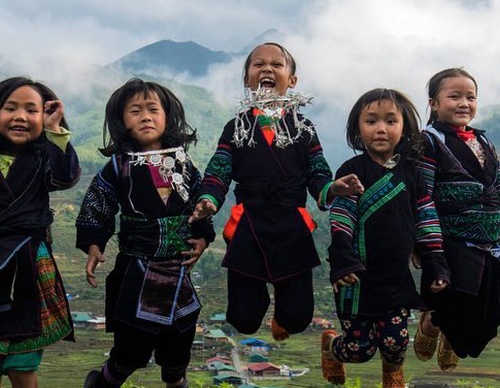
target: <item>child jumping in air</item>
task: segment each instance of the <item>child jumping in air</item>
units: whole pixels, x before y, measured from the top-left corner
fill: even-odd
[[[110,133],[110,140],[101,153],[112,158],[93,180],[84,198],[77,221],[77,247],[88,253],[86,272],[87,280],[93,287],[97,286],[94,272],[98,264],[104,261],[104,250],[115,229],[115,215],[120,211],[119,251],[113,269],[106,279],[106,330],[114,333],[114,343],[108,359],[100,371],[92,371],[88,374],[84,388],[120,387],[134,371],[147,365],[154,351],[156,363],[161,366],[161,376],[167,387],[187,387],[186,370],[190,361],[190,351],[194,339],[197,320],[201,306],[190,279],[189,272],[215,236],[211,219],[191,223],[187,222],[194,209],[194,201],[202,178],[186,152],[187,145],[196,140],[196,134],[186,122],[182,104],[170,90],[156,83],[133,78],[116,90],[109,99],[106,108],[104,130]]]
[[[302,332],[311,322],[314,307],[312,269],[321,263],[311,234],[316,225],[306,210],[307,190],[314,197],[320,209],[325,209],[334,196],[359,192],[363,190],[356,176],[352,174],[333,182],[331,171],[324,157],[318,137],[312,123],[298,112],[299,106],[307,103],[307,99],[297,94],[286,93],[297,84],[296,63],[289,51],[277,43],[263,43],[252,50],[244,64],[244,85],[249,91],[249,98],[241,103],[241,108],[234,119],[227,123],[219,140],[218,146],[206,169],[197,204],[192,220],[200,219],[217,212],[223,204],[232,181],[237,182],[234,191],[236,202],[223,234],[228,246],[222,265],[228,269],[227,277],[228,297],[226,320],[241,333],[250,334],[258,331],[270,303],[267,283],[274,286],[274,316],[271,323],[272,336],[277,340],[285,340],[290,334]]]
[[[64,107],[53,91],[45,85],[25,77],[13,77],[0,82],[0,312],[0,386],[2,375],[7,375],[13,388],[37,388],[36,372],[41,361],[44,348],[62,339],[73,340],[73,326],[65,290],[52,253],[50,227],[54,217],[49,204],[49,192],[68,189],[77,183],[80,173],[77,155],[69,141],[70,133],[64,117]]]
[[[365,188],[364,194],[335,198],[330,213],[332,242],[329,248],[330,278],[333,288],[337,313],[343,333],[328,329],[322,335],[322,366],[324,378],[334,384],[342,385],[345,381],[345,363],[360,363],[369,361],[379,349],[382,360],[382,379],[384,388],[401,388],[405,386],[403,364],[409,340],[407,326],[410,309],[420,309],[423,305],[409,269],[409,258],[414,249],[421,259],[424,273],[432,281],[429,285],[431,292],[439,292],[447,286],[450,279],[442,251],[442,238],[439,223],[432,199],[427,193],[424,178],[417,173],[415,165],[419,157],[419,123],[417,111],[411,101],[399,91],[387,89],[374,89],[360,97],[349,114],[347,125],[347,140],[350,147],[364,152],[343,163],[336,175],[356,174]]]
[[[469,126],[477,111],[477,83],[469,73],[460,68],[449,68],[439,72],[430,79],[428,86],[429,105],[431,112],[427,127],[424,132],[425,150],[423,161],[420,166],[425,175],[429,193],[434,199],[442,227],[444,253],[450,269],[452,282],[446,291],[440,294],[422,293],[430,311],[422,313],[414,343],[414,349],[418,358],[423,361],[431,359],[437,347],[437,363],[443,371],[451,371],[457,366],[459,358],[478,357],[491,339],[497,336],[497,329],[500,324],[500,171],[496,152],[482,131]]]

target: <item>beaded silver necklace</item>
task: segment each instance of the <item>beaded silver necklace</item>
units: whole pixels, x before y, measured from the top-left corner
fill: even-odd
[[[304,117],[299,117],[299,107],[312,103],[312,97],[304,95],[300,93],[288,93],[285,95],[280,95],[269,89],[263,88],[254,91],[246,89],[246,96],[237,104],[235,119],[235,131],[233,137],[233,141],[237,147],[242,147],[246,143],[249,147],[254,147],[256,143],[254,136],[257,121],[249,128],[250,121],[248,115],[252,113],[252,108],[256,108],[263,112],[271,119],[271,127],[275,134],[275,143],[277,147],[284,148],[294,143],[301,137],[304,132],[314,135],[314,130],[313,125],[307,122]],[[297,133],[292,135],[286,123],[282,118],[282,112],[291,112],[293,116],[293,123]]]
[[[189,187],[187,183],[190,177],[188,166],[190,159],[182,147],[176,147],[167,149],[139,152],[128,152],[130,159],[129,163],[134,166],[150,165],[158,168],[158,172],[165,182],[170,182],[173,188],[186,203],[189,199]]]

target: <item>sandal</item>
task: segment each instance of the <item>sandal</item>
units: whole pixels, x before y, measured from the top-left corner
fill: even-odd
[[[454,370],[457,366],[459,362],[459,358],[452,349],[445,349],[444,345],[446,341],[446,337],[441,333],[439,335],[439,343],[437,353],[437,361],[439,366],[442,371],[446,372],[450,372]]]
[[[414,339],[413,346],[416,357],[421,361],[426,361],[432,358],[436,350],[438,341],[438,336],[432,337],[427,335],[423,333],[422,329],[425,318],[426,313],[422,313],[418,324],[416,333]]]
[[[406,384],[405,380],[402,365],[401,368],[398,370],[394,372],[383,372],[382,377],[382,387],[385,388],[405,388]]]
[[[326,330],[322,333],[321,340],[321,344],[322,356],[321,360],[322,366],[322,371],[324,379],[334,385],[344,385],[345,383],[346,372],[345,365],[337,359],[333,353],[332,349],[333,343],[333,339],[338,336],[337,332],[334,330]]]

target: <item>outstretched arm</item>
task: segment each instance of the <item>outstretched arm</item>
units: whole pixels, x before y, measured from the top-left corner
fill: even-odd
[[[218,211],[217,206],[210,200],[206,198],[203,198],[197,203],[193,212],[188,221],[190,223],[194,221],[200,220],[212,215]]]
[[[105,262],[105,259],[98,245],[90,245],[88,252],[88,257],[86,267],[86,274],[87,282],[94,288],[98,286],[97,282],[95,278],[95,270],[98,265]]]
[[[331,202],[335,196],[346,196],[358,194],[362,194],[364,191],[364,187],[360,181],[356,174],[351,173],[345,176],[341,177],[334,181],[329,190],[327,198],[327,202]]]

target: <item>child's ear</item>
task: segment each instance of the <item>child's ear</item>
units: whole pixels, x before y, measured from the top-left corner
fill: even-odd
[[[297,76],[294,75],[290,77],[289,81],[288,88],[294,88],[296,86],[297,82]]]
[[[428,102],[429,106],[431,109],[431,111],[436,111],[438,106],[438,104],[436,100],[431,98],[429,98]]]

